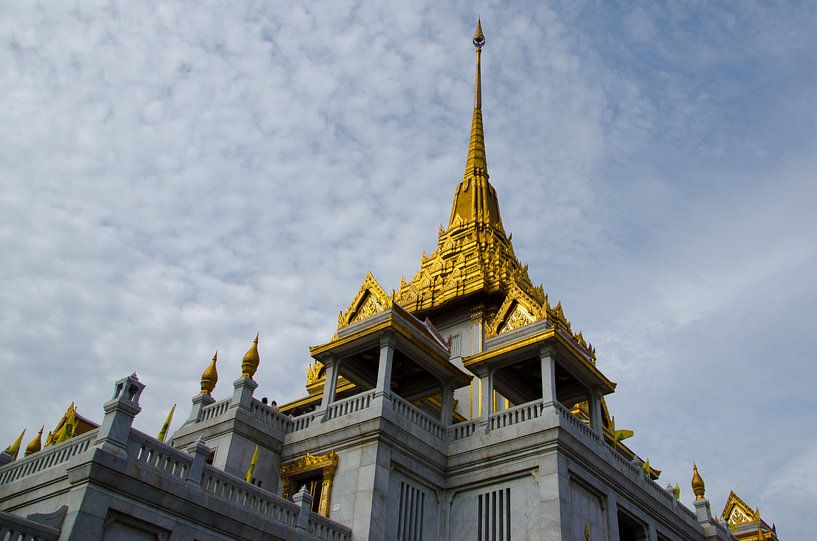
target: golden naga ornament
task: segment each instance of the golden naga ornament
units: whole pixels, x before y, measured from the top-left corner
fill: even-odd
[[[200,394],[207,395],[211,395],[215,387],[218,380],[218,375],[216,367],[218,350],[216,350],[215,354],[207,367],[201,375],[201,387]]]
[[[243,357],[241,368],[242,366],[242,377],[248,379],[252,379],[258,368],[260,361],[258,350],[258,343],[259,336],[258,332],[250,348]]]
[[[697,469],[697,466],[694,462],[693,466],[693,470],[692,487],[696,500],[700,500],[704,499],[705,491],[705,484]]]
[[[44,424],[40,429],[36,437],[30,441],[26,448],[25,452],[25,456],[28,456],[32,454],[40,451],[42,447],[41,439],[44,428]]]

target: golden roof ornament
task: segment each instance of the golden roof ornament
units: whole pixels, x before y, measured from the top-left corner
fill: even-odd
[[[207,395],[211,395],[215,387],[218,380],[218,375],[216,366],[217,360],[217,355],[218,351],[216,350],[215,354],[207,367],[201,375],[201,387],[200,394]]]
[[[12,460],[16,460],[18,455],[22,440],[26,431],[25,428],[16,439],[5,451],[6,454],[10,455]]]
[[[39,430],[37,436],[29,442],[26,448],[25,452],[25,456],[28,456],[32,454],[40,451],[42,447],[41,439],[44,428],[44,424]]]
[[[257,346],[258,344],[259,334],[258,332],[251,346],[244,356],[242,362],[242,378],[252,379],[252,378],[256,372],[259,365],[260,359]]]
[[[705,491],[705,484],[697,469],[697,466],[694,462],[693,467],[693,472],[692,485],[693,493],[695,494],[696,500],[700,500],[704,499]]]

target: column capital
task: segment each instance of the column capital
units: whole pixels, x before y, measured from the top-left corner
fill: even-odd
[[[389,347],[393,348],[397,345],[397,340],[395,336],[391,333],[386,333],[381,336],[379,340],[379,344],[381,348],[385,347]]]
[[[555,357],[555,347],[549,344],[548,345],[544,345],[539,348],[539,354],[540,358]]]
[[[332,354],[327,355],[322,357],[318,360],[327,368],[333,366],[339,362],[338,357]]]

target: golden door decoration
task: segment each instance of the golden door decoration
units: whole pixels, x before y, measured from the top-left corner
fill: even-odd
[[[329,453],[322,455],[313,455],[307,452],[305,456],[298,460],[281,466],[281,479],[284,499],[288,499],[292,496],[292,492],[298,479],[311,473],[320,473],[321,480],[320,499],[317,511],[321,516],[329,517],[330,495],[334,476],[338,466],[338,455],[332,449]]]

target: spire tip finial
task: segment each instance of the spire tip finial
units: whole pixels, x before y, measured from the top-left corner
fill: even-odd
[[[478,20],[475,32],[473,38],[473,43],[475,47],[479,49],[483,46],[485,42],[485,38],[481,26],[481,20],[478,16]]]

